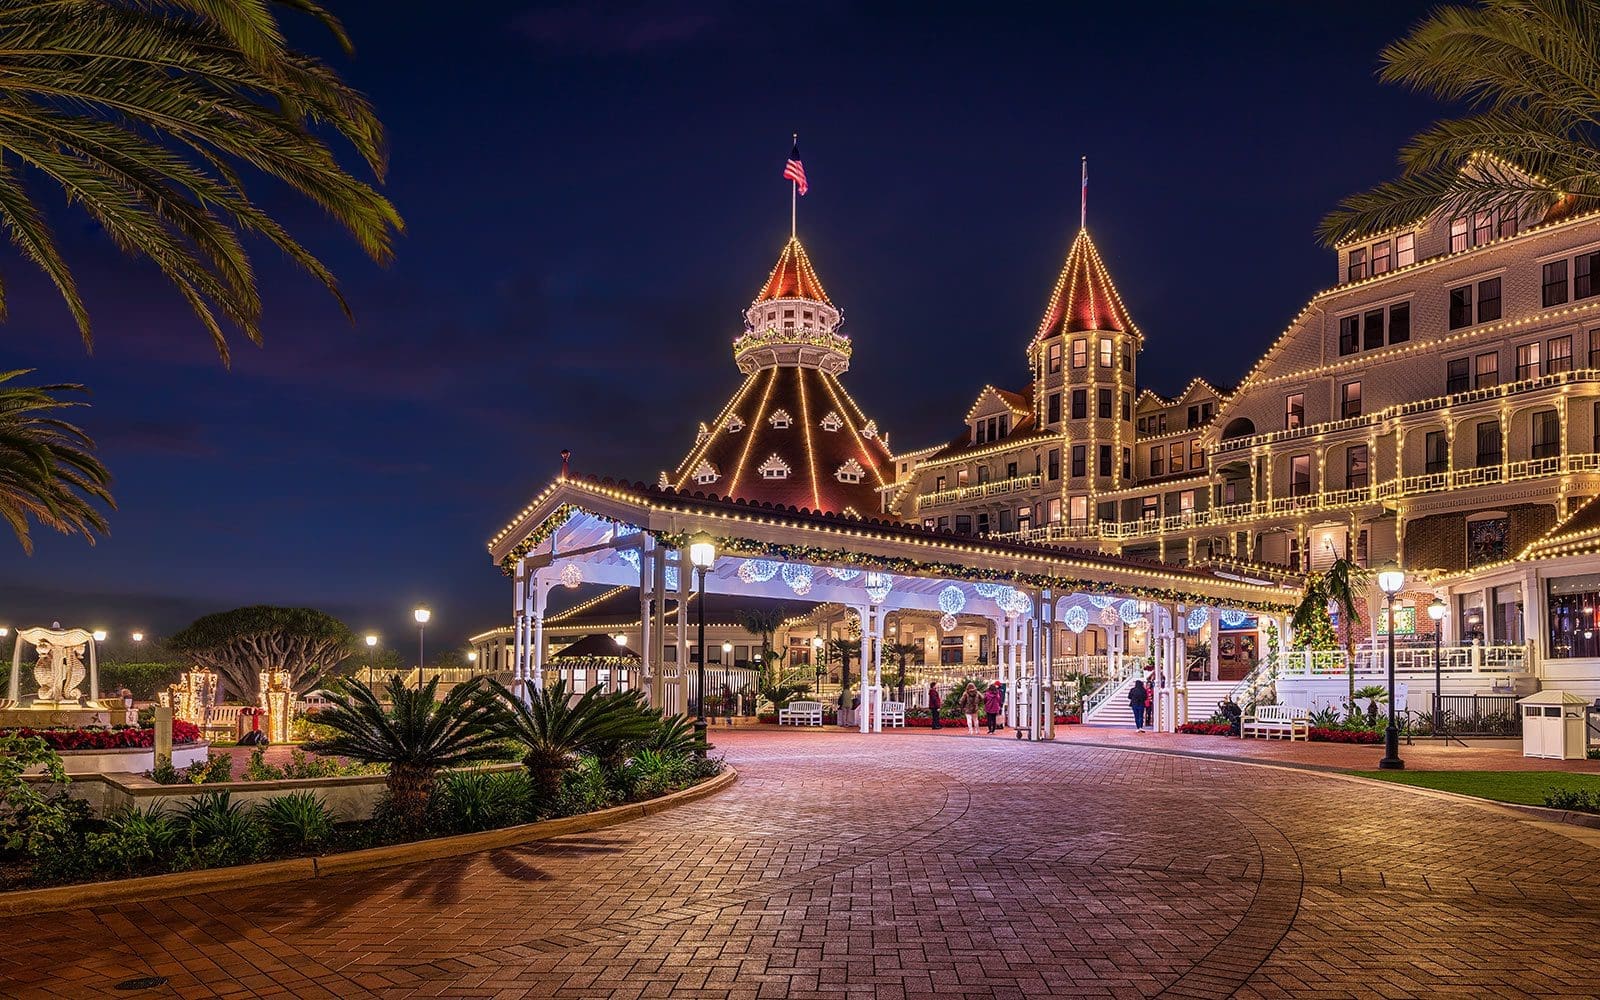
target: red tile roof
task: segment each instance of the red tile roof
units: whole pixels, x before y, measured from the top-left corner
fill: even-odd
[[[1036,341],[1061,333],[1095,331],[1122,332],[1140,335],[1120,297],[1087,230],[1081,229],[1072,244],[1037,333]]]
[[[808,298],[832,305],[803,247],[797,238],[791,238],[784,246],[776,263],[764,286],[753,302],[757,303],[776,299],[793,298]]]

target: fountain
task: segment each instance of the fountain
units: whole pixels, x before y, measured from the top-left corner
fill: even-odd
[[[110,726],[111,710],[100,699],[95,639],[93,633],[82,629],[63,629],[57,621],[50,628],[34,627],[17,629],[7,697],[0,705],[0,726],[43,727]],[[22,676],[24,645],[32,645],[37,658],[32,665],[32,677],[36,692],[25,701],[20,693]],[[88,683],[87,695],[80,691],[86,678]]]

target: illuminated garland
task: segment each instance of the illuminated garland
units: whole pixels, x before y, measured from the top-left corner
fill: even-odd
[[[1062,616],[1062,623],[1075,634],[1081,634],[1089,624],[1087,612],[1083,607],[1075,605],[1067,609]]]
[[[1186,621],[1188,632],[1195,633],[1201,631],[1207,623],[1209,618],[1209,610],[1204,607],[1193,607],[1188,613]]]

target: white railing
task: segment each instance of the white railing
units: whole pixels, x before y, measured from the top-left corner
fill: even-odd
[[[933,491],[921,495],[918,501],[919,507],[927,507],[961,500],[1001,495],[1035,489],[1042,484],[1042,474],[1029,474]]]
[[[1529,672],[1532,659],[1528,645],[1474,646],[1449,646],[1441,648],[1438,659],[1438,673],[1454,675],[1503,675]],[[1347,672],[1347,658],[1344,650],[1293,650],[1282,655],[1278,675],[1285,677],[1344,677]],[[1435,649],[1425,646],[1408,646],[1395,649],[1395,670],[1397,675],[1432,675],[1435,671]],[[1356,649],[1355,672],[1357,677],[1378,677],[1386,675],[1386,646],[1381,644],[1375,647],[1368,645]]]

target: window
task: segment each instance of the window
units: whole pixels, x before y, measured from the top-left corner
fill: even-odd
[[[1468,221],[1465,216],[1451,220],[1449,228],[1450,236],[1450,253],[1459,252],[1469,248],[1469,240]]]
[[[1112,446],[1108,444],[1100,444],[1097,450],[1096,475],[1101,476],[1110,476],[1112,471]]]
[[[1492,241],[1494,232],[1493,215],[1492,211],[1480,211],[1475,214],[1474,225],[1474,235],[1473,242],[1474,246],[1481,246]]]
[[[1045,515],[1048,523],[1059,523],[1061,520],[1062,506],[1060,498],[1052,498],[1047,503],[1045,509]]]
[[[1415,262],[1415,238],[1413,233],[1407,233],[1395,237],[1395,264],[1397,268],[1409,266]]]
[[[1340,318],[1339,353],[1342,356],[1355,353],[1360,350],[1359,331],[1359,315]]]
[[[1591,452],[1600,454],[1600,400],[1594,404],[1592,415],[1592,426],[1594,430]]]
[[[1006,477],[1009,479],[1017,478],[1018,474],[1018,463],[1013,461],[1006,464]]]
[[[1086,461],[1087,450],[1085,445],[1074,445],[1071,449],[1071,476],[1076,477],[1082,477],[1087,475]]]
[[[1478,424],[1476,428],[1476,467],[1498,466],[1502,459],[1501,434],[1499,421],[1486,421]]]
[[[706,485],[716,482],[720,475],[708,461],[702,459],[695,469],[694,478],[697,484]]]
[[[977,467],[976,472],[977,483],[988,483],[991,479],[990,467],[986,464],[982,464]]]
[[[1600,606],[1600,575],[1557,577],[1548,581],[1547,616],[1549,631],[1548,658],[1556,659],[1600,657],[1600,629],[1595,610]]]
[[[1059,392],[1049,394],[1047,398],[1047,423],[1059,423],[1061,419],[1061,396]]]
[[[1051,480],[1056,480],[1060,478],[1061,472],[1060,449],[1051,449],[1048,453],[1048,478]]]
[[[984,421],[980,420],[975,423],[974,429],[973,440],[973,444],[980,444],[985,443],[985,439],[986,425]]]
[[[1285,429],[1294,429],[1305,425],[1304,392],[1287,395],[1285,399]]]
[[[1516,348],[1516,380],[1521,380],[1538,378],[1540,374],[1540,352],[1541,344],[1537,341],[1530,344],[1521,345]]]
[[[1574,261],[1573,274],[1573,299],[1581,299],[1600,294],[1600,281],[1596,281],[1597,274],[1600,270],[1600,252],[1578,255]]]
[[[1184,443],[1180,441],[1169,444],[1168,463],[1168,471],[1172,473],[1184,470],[1185,448]]]
[[[1002,414],[998,419],[998,431],[1000,436],[1003,437],[1008,433],[1009,427],[1009,414]]]
[[[1201,444],[1200,439],[1197,438],[1190,441],[1190,449],[1189,468],[1193,470],[1198,470],[1203,467],[1205,459],[1205,451]]]
[[[1475,360],[1474,389],[1494,387],[1498,385],[1498,354],[1493,352],[1476,355]]]
[[[937,476],[935,480],[935,492],[945,492],[947,485],[947,480],[945,476]]]
[[[1087,415],[1087,389],[1074,389],[1071,395],[1071,415],[1073,419],[1085,419]]]
[[[1389,344],[1395,344],[1408,342],[1410,338],[1410,310],[1408,302],[1394,304],[1389,307]]]
[[[1069,504],[1069,515],[1070,523],[1074,526],[1081,527],[1086,525],[1088,521],[1088,497],[1083,495],[1070,497]]]
[[[1518,229],[1518,219],[1515,211],[1503,212],[1498,229],[1498,238],[1506,239],[1516,236]]]
[[[1146,496],[1141,499],[1140,519],[1144,520],[1156,518],[1159,514],[1159,501],[1157,496]]]
[[[957,534],[964,535],[972,535],[972,519],[971,515],[965,514],[959,514],[955,516],[955,530]]]
[[[1588,368],[1600,368],[1600,329],[1589,331],[1588,338]]]
[[[1201,404],[1201,420],[1202,424],[1210,424],[1214,411],[1212,402],[1205,402]]]
[[[1368,446],[1364,444],[1349,447],[1346,452],[1346,489],[1366,488],[1369,484],[1369,459]]]
[[[1194,511],[1196,502],[1196,490],[1191,489],[1179,492],[1179,511],[1183,514],[1189,514]]]
[[[965,468],[961,468],[956,471],[956,484],[958,488],[968,485],[969,480],[969,470]]]
[[[1450,290],[1449,317],[1449,328],[1454,330],[1472,325],[1472,287],[1469,285],[1456,288]]]
[[[1126,421],[1131,420],[1131,393],[1125,390],[1121,396],[1121,420]]]
[[[1548,350],[1545,361],[1545,374],[1551,374],[1572,371],[1572,338],[1570,334],[1562,337],[1552,338],[1547,343]]]
[[[1442,431],[1432,431],[1427,433],[1424,446],[1425,472],[1429,474],[1437,474],[1449,471],[1449,444],[1446,432]]]
[[[1350,251],[1348,256],[1347,281],[1356,281],[1365,276],[1366,251],[1358,248]]]
[[[763,479],[774,480],[786,479],[790,472],[790,468],[775,452],[758,469]]]
[[[1546,410],[1532,413],[1532,440],[1531,457],[1535,459],[1554,457],[1560,454],[1560,437],[1558,416],[1556,410]]]
[[[1149,455],[1149,474],[1152,476],[1159,476],[1164,474],[1164,450],[1160,445],[1151,447]]]
[[[989,514],[985,512],[981,512],[976,515],[976,527],[978,536],[987,536],[990,531],[990,521]]]
[[[950,526],[950,518],[947,516],[938,517],[937,530],[941,532],[945,532],[949,530]]]
[[[1061,371],[1063,355],[1062,346],[1059,341],[1054,341],[1049,344],[1047,358],[1048,356],[1047,369],[1049,373],[1057,373]]]
[[[1371,272],[1374,276],[1386,273],[1390,270],[1391,252],[1391,245],[1389,241],[1384,241],[1374,245],[1371,249]]]
[[[864,468],[857,459],[851,457],[835,471],[836,478],[840,483],[855,484],[861,482],[865,472]],[[985,471],[980,467],[980,472]]]
[[[1199,406],[1188,406],[1187,413],[1187,428],[1193,428],[1199,426],[1200,422],[1200,413]]]
[[[1098,388],[1097,393],[1097,417],[1101,419],[1111,419],[1113,415],[1113,408],[1114,394],[1112,388]]]
[[[1133,371],[1132,358],[1132,346],[1130,341],[1124,340],[1121,346],[1121,351],[1122,371],[1129,372]]]
[[[1547,308],[1568,302],[1568,265],[1565,259],[1543,264],[1542,272],[1542,305]]]
[[[1291,458],[1290,471],[1290,495],[1296,497],[1309,495],[1311,491],[1311,455],[1298,455]]]
[[[1454,394],[1468,391],[1470,387],[1470,358],[1459,358],[1447,361],[1447,393]]]
[[[1497,277],[1484,280],[1478,283],[1478,307],[1477,320],[1479,324],[1500,319],[1502,315],[1501,300],[1501,279]]]
[[[1108,337],[1102,337],[1099,341],[1099,366],[1108,369],[1115,366],[1114,340]]]
[[[1123,479],[1132,479],[1131,454],[1131,449],[1126,447],[1122,449],[1122,465],[1121,474]]]
[[[1368,350],[1384,347],[1384,310],[1378,309],[1365,312],[1363,320],[1363,349]]]
[[[1088,363],[1088,340],[1080,338],[1072,341],[1072,368],[1077,369],[1086,368]]]
[[[1017,529],[1020,531],[1027,531],[1031,526],[1031,508],[1025,504],[1017,508],[1016,515]]]
[[[1340,411],[1342,420],[1360,416],[1362,412],[1362,387],[1360,382],[1351,382],[1341,385],[1341,404]]]
[[[1163,434],[1167,432],[1167,417],[1164,412],[1156,417],[1156,433]]]
[[[780,429],[786,429],[790,427],[792,423],[792,418],[786,410],[778,409],[771,414],[769,418],[769,423],[773,428]]]

